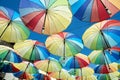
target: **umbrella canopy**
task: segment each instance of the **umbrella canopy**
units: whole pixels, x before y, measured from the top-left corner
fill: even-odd
[[[62,69],[58,72],[53,72],[48,75],[56,79],[67,80],[68,80],[69,77],[71,77],[69,73],[64,69]]]
[[[6,46],[0,45],[0,61],[2,62],[6,61],[13,62],[17,63],[22,62],[22,58],[19,56],[17,52],[16,52],[11,48]]]
[[[38,71],[36,67],[31,63],[26,61],[24,61],[20,63],[15,63],[13,64],[14,66],[15,67],[21,71],[27,73],[31,74],[35,74],[39,72]]]
[[[49,72],[56,72],[61,70],[62,68],[62,67],[59,62],[55,59],[50,59],[46,60],[36,61],[34,64],[37,68],[48,73]]]
[[[0,72],[11,73],[18,72],[20,70],[18,69],[17,68],[13,66],[13,64],[7,61],[3,61],[5,62],[0,62]]]
[[[80,77],[82,76],[78,76],[77,75],[76,80],[97,80],[96,76],[94,75],[90,75],[92,76],[84,76]]]
[[[97,73],[100,73],[105,74],[113,72],[118,71],[118,64],[116,63],[111,63],[110,65],[109,63],[110,69],[109,71],[106,65],[99,65],[95,66],[94,70],[96,74]]]
[[[108,65],[110,63],[117,61],[110,53],[105,51],[99,50],[95,50],[91,52],[88,56],[89,59],[91,63],[96,64],[101,64],[102,65],[107,64]]]
[[[69,69],[74,68],[74,69],[77,68],[82,68],[88,66],[90,62],[87,56],[83,54],[79,53],[75,55],[76,56],[70,57],[67,61],[66,59],[65,66],[65,67]]]
[[[10,9],[4,7],[0,7],[0,39],[5,41],[13,43],[23,40],[27,39],[29,36],[30,32],[25,26],[22,22],[21,19],[17,16],[19,16],[18,13]]]
[[[120,12],[120,8],[119,4],[120,6],[120,1],[118,0],[115,1],[111,0],[81,0],[83,1],[79,0],[74,0],[78,2],[74,3],[73,4],[71,0],[72,6],[72,11],[75,17],[77,17],[79,20],[91,22],[96,22],[105,20],[111,17],[117,13],[119,10]]]
[[[41,60],[45,59],[50,56],[48,55],[50,54],[43,43],[39,42],[35,40],[26,40],[23,42],[16,43],[14,46],[14,49],[18,52],[21,57],[30,61]]]
[[[33,80],[51,80],[51,79],[48,75],[42,74],[38,73],[40,74],[33,74],[34,77]]]
[[[76,72],[74,75],[74,69],[69,70],[69,73],[72,75],[78,76],[90,76],[94,74],[94,70],[92,68],[88,67],[84,67],[82,68],[80,69],[75,69],[75,73]],[[82,72],[81,73],[81,69],[82,69]],[[80,74],[82,73],[83,74],[82,75]]]
[[[99,80],[119,80],[118,77],[120,74],[120,73],[116,71],[117,72],[113,72],[108,74],[99,74],[97,78]]]
[[[23,79],[28,80],[32,80],[33,78],[33,76],[31,74],[23,72],[24,71],[20,71],[12,74],[14,75],[14,76],[20,79],[25,80]]]
[[[75,35],[71,33],[65,32],[60,32],[62,33],[55,34],[48,37],[45,43],[46,46],[49,51],[53,54],[64,57],[74,56],[76,54],[80,52],[83,47],[83,44],[80,38]]]
[[[13,65],[18,69],[21,71],[14,73],[14,77],[15,76],[21,79],[28,79],[29,80],[33,78],[32,74],[36,74],[39,73],[37,68],[31,63],[26,61],[22,61],[24,62],[17,64],[19,63],[14,63]]]
[[[69,8],[69,5],[67,0],[51,0],[53,1],[49,0],[21,0],[20,3],[20,7],[19,11],[22,19],[26,26],[32,30],[36,32],[45,34],[49,35],[60,32],[66,29],[70,23],[72,18],[72,14]]]
[[[115,46],[107,50],[109,51],[111,55],[115,57],[115,59],[119,60],[120,58],[120,47]]]
[[[100,22],[93,25],[85,31],[85,32],[82,37],[83,41],[85,46],[91,49],[94,49],[96,50],[103,49],[101,50],[105,49],[110,48],[118,44],[120,42],[119,38],[120,40],[120,21],[114,20],[106,20],[101,22]]]

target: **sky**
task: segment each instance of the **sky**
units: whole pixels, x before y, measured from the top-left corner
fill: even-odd
[[[71,23],[66,30],[63,31],[68,32],[69,32],[74,34],[78,36],[78,37],[82,39],[82,36],[86,29],[90,27],[90,26],[94,24],[95,23],[85,22],[81,21],[76,18],[73,16],[72,19]],[[19,12],[19,1],[21,0],[0,0],[0,6],[4,6],[14,10],[18,12]],[[31,33],[29,37],[29,39],[37,40],[41,42],[45,42],[45,41],[48,36],[43,34],[39,34],[31,31]],[[87,55],[92,51],[90,50],[85,47],[84,48],[81,52],[82,53],[86,54]],[[120,12],[117,12],[119,13],[115,15],[110,19],[113,19],[120,20]],[[70,3],[73,4],[73,2]],[[74,0],[76,1],[78,0]]]

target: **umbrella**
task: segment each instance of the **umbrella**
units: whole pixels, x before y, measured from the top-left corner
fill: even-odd
[[[17,63],[22,62],[22,58],[19,56],[17,52],[16,52],[11,48],[6,46],[0,45],[0,61],[3,62],[6,60],[6,61],[13,62]]]
[[[89,59],[91,63],[96,64],[101,64],[101,65],[105,64],[109,65],[107,64],[117,61],[110,53],[105,51],[99,50],[95,50],[91,52],[88,56]]]
[[[19,71],[15,66],[14,68],[13,64],[7,61],[3,61],[5,62],[0,62],[0,72],[11,73],[18,72]]]
[[[120,8],[119,4],[120,6],[120,1],[118,0],[115,1],[111,0],[84,0],[80,1],[82,0],[77,0],[77,2],[73,3],[71,7],[72,9],[72,11],[75,17],[77,17],[79,20],[91,22],[95,22],[102,21],[108,19],[113,16],[118,12],[119,12]]]
[[[30,32],[25,26],[22,22],[21,19],[17,16],[19,16],[18,13],[10,9],[4,7],[0,7],[0,39],[5,41],[13,43],[23,40],[27,39],[29,36]]]
[[[46,46],[49,51],[53,54],[64,57],[65,58],[66,57],[73,56],[78,53],[80,52],[83,47],[83,44],[80,38],[75,35],[71,33],[65,32],[60,32],[62,33],[55,34],[48,37],[45,43]]]
[[[84,75],[82,73],[82,69],[81,68],[88,66],[90,62],[89,61],[88,57],[86,55],[79,53],[75,55],[76,56],[70,57],[67,61],[66,59],[65,66],[64,67],[69,69],[73,68],[74,70],[74,76],[76,74],[76,70],[74,69],[79,68],[81,69],[81,75]]]
[[[88,66],[90,62],[87,56],[83,54],[79,53],[75,55],[76,56],[70,57],[67,61],[66,59],[65,66],[65,67],[70,69],[71,68],[75,68],[73,69],[78,68],[82,68]]]
[[[97,79],[95,75],[92,75],[88,76],[84,76],[80,77],[82,76],[78,76],[77,75],[76,80],[97,80]]]
[[[37,69],[32,63],[26,61],[22,61],[24,62],[17,64],[19,63],[14,63],[13,65],[18,69],[21,71],[14,73],[14,77],[15,76],[22,79],[26,79],[31,78],[29,79],[33,78],[32,74],[36,74],[39,73]]]
[[[26,40],[23,42],[19,42],[14,45],[14,49],[18,52],[19,52],[19,54],[21,57],[30,61],[41,60],[45,59],[50,56],[48,55],[50,54],[43,43],[39,42],[35,40]]]
[[[99,65],[95,66],[94,70],[96,74],[97,73],[100,73],[105,74],[113,72],[118,71],[118,64],[114,62],[114,63],[109,64],[110,68],[110,70],[108,70],[106,65]]]
[[[115,59],[119,60],[120,58],[120,47],[115,46],[107,50],[109,51],[111,55],[115,57]]]
[[[80,76],[84,76],[85,77],[86,76],[90,76],[94,74],[94,70],[92,68],[88,67],[84,67],[82,68],[80,69],[75,69],[75,73],[76,72],[74,75],[74,69],[70,69],[69,72],[71,75]],[[81,69],[82,69],[82,72],[81,73]],[[83,74],[82,75],[80,74],[82,73]]]
[[[48,75],[56,79],[67,80],[68,80],[69,77],[71,77],[69,73],[67,73],[69,72],[64,69],[62,69],[58,72],[52,72],[49,74]]]
[[[62,67],[59,62],[55,59],[48,59],[46,60],[36,61],[34,64],[37,68],[43,71],[48,73],[49,72],[56,72],[61,70],[62,68]]]
[[[104,50],[108,48],[110,48],[118,44],[120,42],[119,38],[120,40],[120,21],[114,20],[107,20],[100,22],[93,25],[85,31],[85,32],[82,37],[83,41],[85,46],[91,49],[99,50],[100,49]]]
[[[99,74],[97,78],[99,80],[119,80],[118,77],[120,74],[120,73],[116,71],[117,72],[113,72],[108,74]]]
[[[66,29],[70,23],[72,18],[72,14],[69,8],[69,5],[67,0],[34,0],[36,1],[32,0],[21,0],[20,3],[20,7],[19,11],[22,19],[26,26],[32,30],[33,31],[38,32],[36,33],[41,33],[49,35],[57,33],[62,31]]]
[[[34,79],[31,80],[51,80],[51,78],[47,75],[39,73],[40,74],[33,74],[34,78]]]

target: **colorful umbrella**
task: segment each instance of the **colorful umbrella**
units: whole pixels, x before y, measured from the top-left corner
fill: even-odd
[[[36,61],[34,64],[37,68],[48,73],[49,72],[56,72],[61,70],[62,68],[62,67],[58,61],[54,59],[50,59],[46,60]]]
[[[78,76],[77,75],[76,80],[97,80],[97,79],[95,75],[92,75],[88,76],[84,76],[80,77],[82,76]]]
[[[60,32],[66,29],[70,23],[72,18],[72,14],[69,8],[69,5],[67,0],[21,0],[20,3],[20,7],[19,12],[20,10],[21,17],[26,26],[32,30],[36,32],[50,35],[56,33]]]
[[[84,33],[82,38],[85,46],[91,49],[99,50],[100,49],[105,49],[110,48],[118,44],[120,42],[119,38],[120,40],[120,21],[114,20],[106,20],[95,24],[86,30],[85,33]]]
[[[75,68],[73,69],[78,68],[82,68],[88,66],[90,62],[87,56],[83,54],[79,53],[75,55],[76,56],[71,57],[67,60],[66,60],[65,64],[65,68],[72,69],[70,68]]]
[[[82,43],[81,39],[74,35],[74,34],[66,32],[60,32],[62,33],[55,34],[48,37],[45,43],[46,46],[51,53],[56,55],[61,56],[65,58],[66,57],[73,56],[78,53],[80,52],[83,47],[83,43]]]
[[[0,72],[11,73],[18,72],[19,71],[15,66],[14,68],[13,64],[7,61],[3,61],[5,62],[0,62]]]
[[[19,51],[19,54],[21,57],[30,61],[41,60],[45,59],[50,56],[48,55],[50,54],[43,43],[39,42],[35,40],[25,40],[24,42],[20,42],[15,44],[14,47],[14,48],[18,53]]]
[[[119,60],[120,58],[120,47],[115,46],[107,50],[109,51],[111,55],[115,57],[115,59]]]
[[[22,58],[19,56],[17,52],[16,52],[11,48],[6,46],[0,45],[0,61],[3,62],[6,60],[6,61],[13,62],[17,63],[22,62]]]
[[[99,80],[119,80],[118,77],[120,74],[120,73],[116,71],[117,72],[113,72],[108,74],[99,74],[97,78]]]
[[[13,42],[11,43],[17,42],[21,40],[24,40],[28,38],[30,33],[29,31],[22,22],[20,18],[17,16],[19,16],[17,12],[14,11],[7,8],[1,7],[0,8],[0,39],[8,42]]]
[[[109,64],[110,69],[109,71],[106,65],[99,65],[95,66],[94,70],[96,74],[97,73],[100,73],[105,74],[113,72],[118,71],[118,64],[116,63],[113,63]]]
[[[69,80],[67,79],[71,76],[70,75],[65,69],[62,69],[58,72],[52,72],[48,75],[56,79],[67,80]]]
[[[105,20],[111,17],[116,14],[116,13],[120,11],[120,7],[119,4],[120,6],[120,1],[118,0],[115,1],[111,0],[84,0],[80,1],[82,0],[77,0],[77,2],[73,4],[72,5],[72,11],[75,17],[77,17],[79,20],[92,22],[96,22]]]
[[[70,69],[69,72],[71,75],[80,76],[84,76],[85,77],[86,76],[90,76],[94,74],[94,70],[92,68],[88,67],[84,67],[82,68],[80,69],[75,69],[75,73],[76,72],[74,75],[74,69]],[[81,69],[82,69],[82,72],[81,73]],[[83,74],[82,75],[80,74],[82,73]]]
[[[95,50],[91,52],[88,56],[89,59],[91,63],[96,64],[101,64],[101,65],[105,64],[109,65],[107,64],[117,61],[111,54],[105,51],[99,50]]]
[[[52,79],[48,76],[43,74],[38,73],[40,74],[33,74],[34,78],[33,80],[50,80]]]
[[[13,64],[17,69],[21,70],[19,72],[15,73],[14,72],[14,76],[15,76],[21,79],[29,79],[33,78],[32,74],[36,74],[39,73],[37,68],[31,63],[26,61],[22,61],[24,62],[17,64],[19,63],[15,63]]]

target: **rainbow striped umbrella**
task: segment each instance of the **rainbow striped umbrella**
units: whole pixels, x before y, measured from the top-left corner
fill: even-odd
[[[79,19],[79,20],[91,22],[95,22],[102,21],[108,19],[113,16],[118,12],[120,11],[120,5],[119,7],[120,3],[120,0],[114,0],[116,1],[112,0],[73,0],[75,1],[70,0],[71,6],[72,4],[71,8],[72,6],[72,11],[75,17]]]
[[[15,76],[21,79],[28,79],[29,77],[29,79],[33,78],[32,74],[36,74],[39,73],[37,68],[31,63],[26,61],[22,61],[24,62],[17,64],[19,63],[15,63],[12,65],[21,71],[14,73],[14,77]]]
[[[48,59],[46,60],[36,61],[34,64],[38,69],[48,73],[49,72],[56,72],[61,70],[62,68],[62,67],[59,62],[55,59]]]
[[[20,18],[19,19],[19,14],[16,12],[10,9],[3,7],[0,6],[0,39],[5,41],[13,43],[23,40],[27,39],[29,36],[30,32],[22,22]]]
[[[18,53],[11,48],[6,46],[0,45],[0,61],[2,62],[7,61],[17,63],[22,62],[22,58],[18,55]]]
[[[101,64],[102,65],[107,64],[108,65],[110,63],[117,61],[109,52],[100,50],[95,50],[91,52],[88,56],[89,59],[91,63],[96,64]]]
[[[86,30],[82,37],[83,41],[85,46],[91,49],[100,50],[98,49],[104,50],[108,48],[110,48],[118,44],[120,42],[119,38],[120,40],[120,21],[114,20],[106,20],[95,24]]]
[[[70,23],[72,18],[72,14],[69,8],[69,5],[67,0],[21,0],[20,3],[19,11],[22,19],[26,26],[32,30],[33,31],[38,32],[36,33],[41,33],[49,35],[57,33],[62,31],[66,29]]]
[[[49,51],[53,54],[64,57],[65,58],[66,57],[73,56],[78,53],[80,52],[83,47],[83,44],[80,38],[75,35],[71,33],[65,32],[60,32],[62,33],[55,34],[48,37],[45,43],[46,46]]]
[[[113,72],[118,71],[118,64],[114,62],[114,63],[109,64],[110,69],[108,69],[107,65],[99,65],[95,66],[94,70],[96,74],[97,73],[100,73],[105,74]]]
[[[64,69],[62,69],[58,72],[52,72],[49,74],[48,75],[56,79],[67,80],[68,80],[69,77],[71,77],[69,73],[67,73],[69,72]]]
[[[100,74],[98,75],[97,80],[119,80],[118,75],[119,77],[120,73],[116,71],[117,72],[113,72],[108,74]]]
[[[49,53],[44,44],[35,40],[26,40],[23,42],[19,42],[14,45],[14,49],[18,52],[21,57],[30,61],[40,60],[47,59],[48,58],[50,53]]]
[[[70,68],[75,68],[73,69],[78,68],[82,68],[88,66],[90,62],[87,56],[83,54],[79,53],[75,55],[76,56],[71,57],[67,60],[66,60],[65,64],[65,68],[72,69]]]
[[[94,74],[94,70],[92,68],[88,67],[84,67],[82,68],[80,69],[75,69],[75,73],[76,72],[74,75],[74,69],[70,69],[69,72],[71,75],[79,76],[85,76],[83,77],[88,76],[90,76]],[[81,70],[81,69],[82,69],[82,73]],[[81,74],[82,74],[83,75],[81,75]]]

